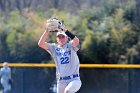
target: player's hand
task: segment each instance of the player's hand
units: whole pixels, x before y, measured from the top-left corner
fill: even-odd
[[[60,74],[56,73],[56,79],[59,80],[60,78]]]

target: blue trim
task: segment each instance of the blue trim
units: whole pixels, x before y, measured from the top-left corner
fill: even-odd
[[[79,77],[79,75],[78,74],[74,74],[73,76],[72,74],[72,78],[71,77],[71,76],[62,77],[60,77],[60,80],[68,80],[73,78]]]

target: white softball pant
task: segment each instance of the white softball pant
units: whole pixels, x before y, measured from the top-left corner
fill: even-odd
[[[1,83],[4,89],[3,92],[6,93],[6,92],[11,90],[11,85],[9,84],[9,80],[7,79],[1,79]]]
[[[74,80],[66,80],[58,81],[57,84],[57,93],[74,93],[78,91],[80,89],[81,85],[81,80],[80,79],[76,79]]]

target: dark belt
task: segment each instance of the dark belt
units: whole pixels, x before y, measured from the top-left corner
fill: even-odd
[[[71,76],[61,77],[60,76],[60,80],[67,80],[78,77],[80,76],[77,74],[75,74]]]

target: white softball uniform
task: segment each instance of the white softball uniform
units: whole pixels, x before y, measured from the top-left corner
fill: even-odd
[[[9,84],[9,80],[11,77],[11,68],[7,67],[4,67],[0,69],[1,83],[4,89],[3,92],[6,93],[8,93],[6,92],[11,90],[11,85]]]
[[[79,59],[77,55],[77,51],[79,50],[79,47],[74,47],[72,44],[72,42],[68,42],[70,43],[66,43],[62,48],[60,45],[53,43],[47,43],[49,49],[47,50],[52,56],[54,60],[56,65],[56,69],[57,83],[57,93],[66,93],[64,92],[68,91],[68,93],[73,93],[77,92],[80,88],[81,86],[81,82],[79,72]]]

